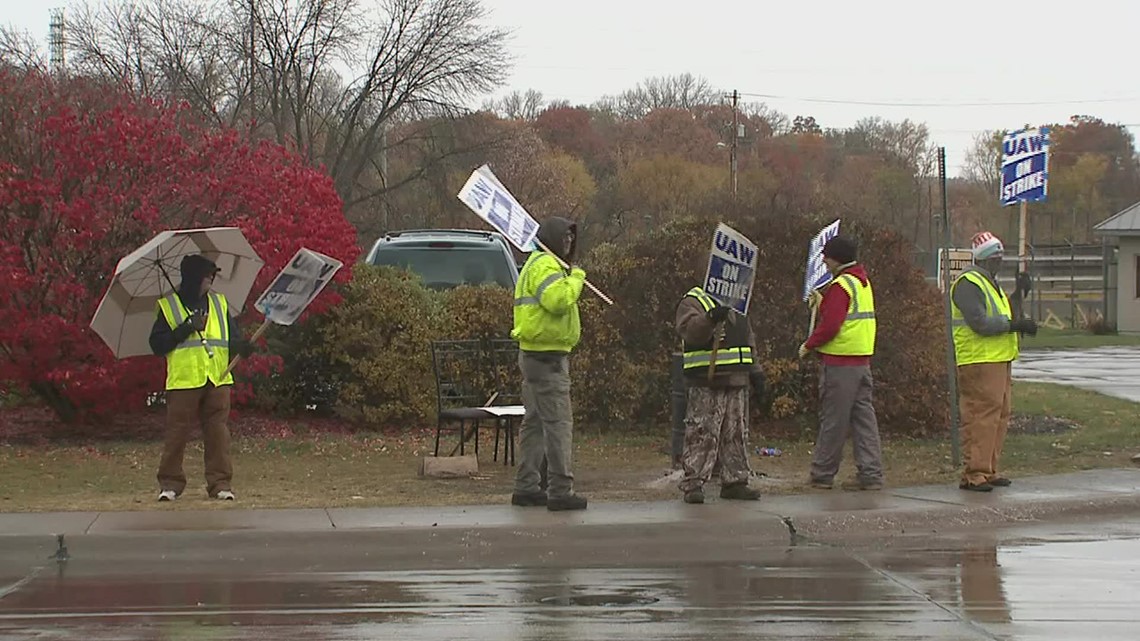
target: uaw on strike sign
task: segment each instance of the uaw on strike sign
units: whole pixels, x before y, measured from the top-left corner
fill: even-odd
[[[1003,141],[1003,150],[1001,171],[1002,177],[1000,200],[1002,207],[1024,201],[1045,201],[1047,194],[1048,172],[1049,128],[1042,127],[1017,131],[1006,135]]]
[[[732,308],[742,314],[746,314],[748,307],[758,260],[758,247],[740,233],[721,222],[715,231],[703,288],[706,293],[721,304]]]

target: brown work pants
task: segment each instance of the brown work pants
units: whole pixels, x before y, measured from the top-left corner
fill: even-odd
[[[959,404],[962,427],[962,442],[965,467],[961,479],[963,483],[980,484],[1000,477],[999,464],[1011,414],[1011,362],[970,364],[958,367]]]
[[[192,430],[200,426],[203,435],[205,473],[208,495],[214,497],[222,490],[230,490],[233,473],[230,455],[230,435],[227,422],[230,410],[231,385],[216,387],[208,383],[205,387],[182,390],[170,390],[166,391],[167,415],[167,432],[157,477],[161,490],[173,490],[178,496],[185,490],[187,480],[183,467],[184,450]]]

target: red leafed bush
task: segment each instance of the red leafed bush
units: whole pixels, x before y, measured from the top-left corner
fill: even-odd
[[[351,263],[358,253],[354,230],[347,221],[330,179],[278,145],[249,143],[236,132],[199,127],[180,106],[134,99],[101,85],[82,81],[58,83],[39,75],[0,72],[0,384],[24,387],[46,402],[63,420],[73,421],[142,407],[149,393],[162,388],[164,363],[157,356],[116,361],[88,325],[118,260],[163,229],[238,225],[266,263],[251,294],[257,296],[301,245]],[[250,374],[272,370],[278,358],[264,355],[252,358],[238,369]],[[247,335],[262,320],[249,304],[241,320]],[[332,290],[316,301],[310,313],[319,313],[336,300]],[[251,392],[247,385],[238,389],[239,398]],[[346,269],[337,278],[343,282],[349,275]]]

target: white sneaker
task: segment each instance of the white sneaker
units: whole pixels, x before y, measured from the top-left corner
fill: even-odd
[[[173,501],[177,498],[177,494],[172,490],[164,490],[160,492],[157,500],[161,502],[166,501]]]
[[[230,501],[235,500],[235,496],[233,492],[228,490],[224,490],[218,492],[215,497],[216,499],[221,500],[228,500]]]

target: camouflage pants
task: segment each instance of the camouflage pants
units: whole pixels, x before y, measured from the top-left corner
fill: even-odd
[[[709,481],[719,463],[720,482],[722,486],[748,482],[751,472],[747,452],[748,426],[748,387],[722,388],[709,388],[693,386],[688,389],[685,438],[682,459],[683,477],[679,488],[684,492],[700,488]]]

